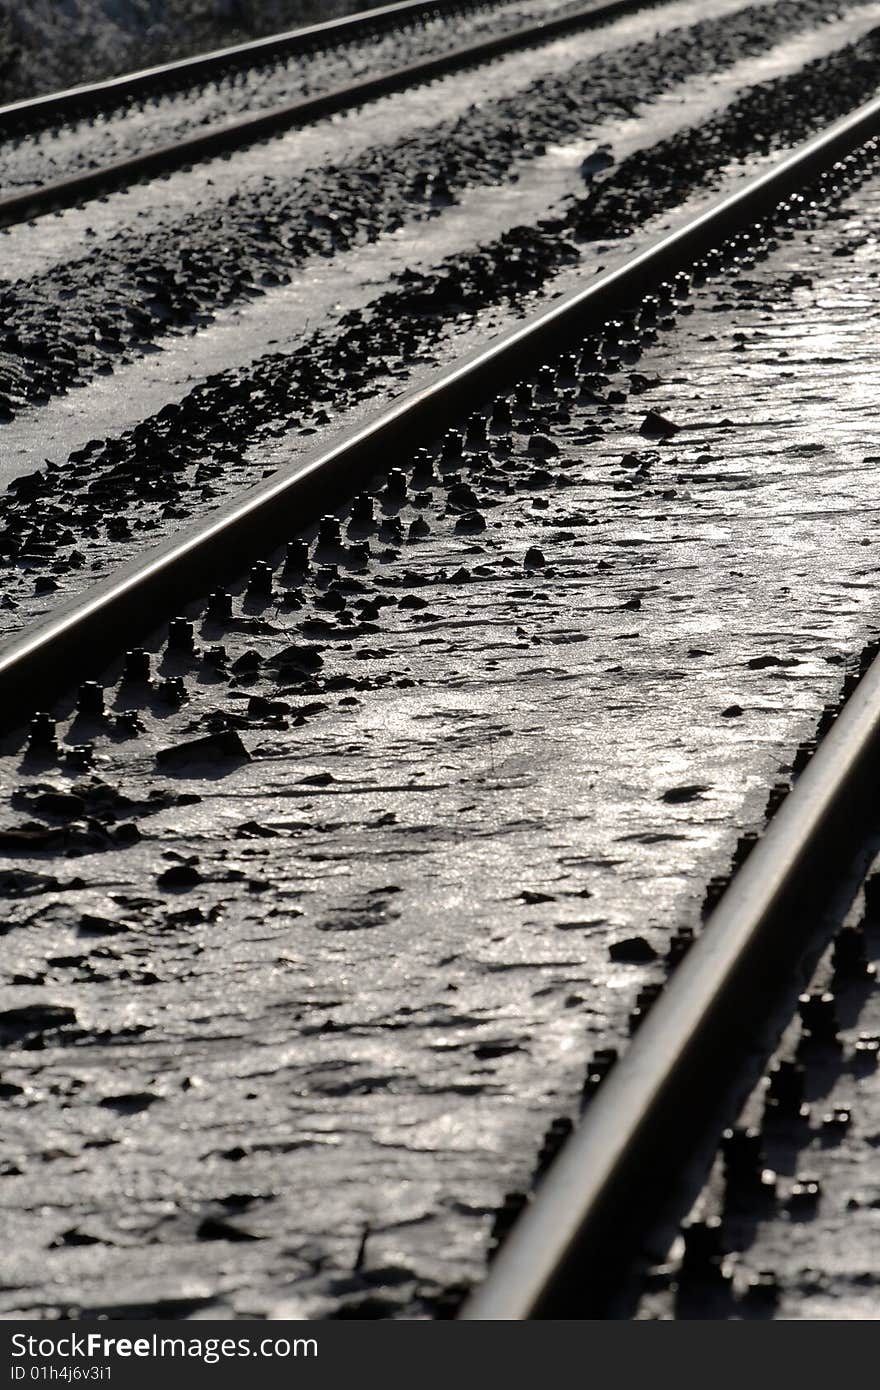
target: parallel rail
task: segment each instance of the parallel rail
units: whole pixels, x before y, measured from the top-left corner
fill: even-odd
[[[880,751],[880,658],[876,658],[751,854],[639,1030],[635,1040],[590,1103],[584,1122],[551,1168],[535,1198],[500,1251],[488,1277],[463,1310],[463,1320],[512,1320],[606,1316],[619,1278],[715,1116],[719,1100],[758,1041],[823,918],[847,882],[857,882],[862,843],[856,827],[876,823]]]
[[[39,187],[0,198],[0,227],[8,226],[92,199],[118,188],[236,150],[253,143],[405,89],[584,28],[603,24],[659,2],[655,0],[600,0],[558,17],[525,26],[494,38],[460,46],[439,55],[390,70],[240,119],[195,135]],[[191,80],[204,81],[210,72],[198,66],[215,55],[191,61]],[[75,92],[39,101],[50,102],[70,99],[66,120],[75,110]],[[408,5],[386,7],[379,13],[412,8]],[[170,66],[182,75],[187,62]],[[238,53],[254,49],[255,45],[244,45],[241,50],[223,50]],[[4,111],[0,111],[0,136],[3,132]],[[153,69],[152,73],[164,73],[168,69]]]
[[[80,676],[112,660],[120,648],[156,626],[156,613],[170,603],[176,608],[232,575],[239,574],[250,558],[265,554],[323,511],[337,506],[340,490],[387,466],[387,459],[442,428],[451,415],[473,408],[546,356],[564,347],[729,236],[754,223],[821,172],[880,133],[880,97],[858,109],[696,217],[534,317],[439,373],[429,385],[405,393],[366,424],[228,503],[207,519],[125,568],[47,622],[29,629],[0,652],[0,724],[12,726],[37,706],[47,707]]]
[[[591,1100],[585,1116],[498,1253],[488,1275],[460,1312],[462,1320],[590,1319],[616,1315],[617,1299],[658,1219],[670,1216],[670,1197],[688,1200],[691,1164],[737,1110],[744,1069],[751,1072],[771,1053],[782,1010],[788,1009],[801,962],[818,951],[864,877],[866,836],[878,825],[880,772],[880,657],[875,657],[762,837],[732,881],[701,934],[657,1000],[628,1049]],[[865,118],[869,129],[880,113],[875,101],[846,121],[850,132]],[[827,147],[824,136],[811,143],[814,157]],[[792,173],[807,149],[786,161]]]

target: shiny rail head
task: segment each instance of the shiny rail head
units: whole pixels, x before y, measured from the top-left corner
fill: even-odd
[[[627,1208],[655,1215],[664,1198],[663,1178],[689,1160],[698,1126],[688,1122],[702,1101],[710,1114],[723,1058],[735,1064],[737,1047],[755,1045],[742,1037],[742,1028],[759,1027],[766,998],[761,988],[768,970],[789,978],[809,940],[812,917],[850,869],[850,827],[853,817],[876,815],[875,790],[880,772],[880,656],[876,656],[709,919],[704,930],[667,984],[622,1060],[612,1069],[533,1200],[500,1250],[483,1285],[472,1296],[459,1315],[464,1320],[509,1320],[596,1315],[605,1280],[612,1280],[618,1242],[628,1238]]]

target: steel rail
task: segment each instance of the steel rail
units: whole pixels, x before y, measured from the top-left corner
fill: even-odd
[[[473,408],[551,352],[559,350],[736,231],[753,223],[812,177],[880,131],[880,98],[864,105],[683,225],[530,319],[438,373],[429,384],[407,391],[371,420],[231,501],[203,522],[125,568],[44,623],[30,628],[0,651],[0,724],[9,728],[38,705],[45,707],[69,688],[80,675],[112,660],[124,645],[154,628],[164,605],[180,606],[242,569],[248,558],[269,552],[322,511],[337,506],[341,489],[375,471],[386,472],[388,458],[444,427],[452,415]]]
[[[652,1227],[706,1136],[707,1125],[719,1121],[745,1058],[768,1051],[769,1025],[823,922],[848,884],[860,881],[861,842],[853,827],[877,823],[880,774],[880,657],[875,657],[839,716],[708,919],[705,928],[649,1012],[632,1043],[591,1100],[585,1116],[498,1253],[483,1284],[471,1296],[458,1316],[463,1320],[586,1319],[613,1315],[614,1297]]]
[[[590,1103],[584,1122],[560,1154],[533,1201],[501,1249],[487,1279],[460,1314],[464,1320],[508,1320],[600,1316],[607,1310],[609,1290],[646,1221],[650,1221],[700,1138],[707,1111],[771,1010],[781,980],[791,976],[814,923],[853,863],[853,820],[877,812],[876,791],[880,762],[880,660],[876,658],[710,918],[704,930],[649,1013],[629,1049]]]
[[[472,65],[478,65],[509,52],[545,42],[582,28],[599,25],[653,4],[658,0],[603,0],[555,18],[541,21],[478,43],[461,46],[440,54],[265,111],[243,117],[235,121],[63,179],[0,198],[0,227],[6,227],[100,196],[113,189],[234,151],[252,143],[316,121]]]

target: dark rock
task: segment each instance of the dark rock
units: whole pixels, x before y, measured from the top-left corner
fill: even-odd
[[[159,875],[157,880],[160,887],[165,888],[176,888],[187,889],[195,887],[203,881],[200,872],[192,865],[181,864],[172,866]]]
[[[474,1057],[478,1060],[492,1060],[523,1050],[521,1044],[514,1040],[485,1041],[474,1045]]]
[[[78,931],[83,936],[101,936],[125,934],[131,928],[124,922],[106,918],[92,914],[84,914],[79,918]]]
[[[256,651],[248,651],[244,653],[232,663],[231,670],[237,675],[244,673],[248,673],[257,671],[261,664],[261,658]]]
[[[77,1015],[71,1007],[49,1004],[30,1004],[0,1012],[0,1040],[16,1040],[64,1027],[77,1022]]]
[[[667,417],[656,411],[650,410],[646,415],[640,427],[640,433],[647,436],[659,437],[668,437],[678,432],[681,427],[676,424]]]
[[[52,874],[34,873],[27,869],[9,869],[0,874],[0,893],[9,898],[33,897],[41,892],[57,892],[62,888],[83,888],[82,878],[74,878],[70,883],[64,884]]]
[[[621,939],[612,943],[609,948],[609,955],[612,961],[625,963],[646,964],[657,958],[657,952],[646,939],[640,936],[634,936]]]
[[[544,434],[535,434],[530,437],[528,448],[529,453],[539,455],[543,457],[556,456],[559,452],[558,446]]]
[[[772,654],[769,654],[750,659],[747,663],[748,668],[758,670],[773,667],[781,667],[781,668],[792,667],[801,664],[800,660],[796,658],[782,658]]]
[[[447,497],[447,504],[453,510],[465,512],[477,508],[479,501],[477,496],[470,484],[462,483],[456,483],[449,490]]]
[[[161,1097],[148,1092],[140,1092],[115,1095],[103,1098],[99,1103],[102,1108],[109,1109],[121,1115],[133,1115],[142,1112],[158,1101]]]
[[[270,666],[291,666],[307,671],[315,671],[321,668],[323,661],[319,648],[313,645],[300,644],[289,646],[272,656],[269,661]],[[327,623],[321,626],[326,627]]]
[[[196,1231],[197,1238],[204,1240],[239,1242],[247,1242],[259,1240],[263,1238],[225,1219],[217,1217],[205,1217],[199,1225]]]
[[[158,751],[155,760],[162,766],[177,767],[196,762],[205,762],[212,763],[233,761],[250,761],[250,755],[236,731],[228,729]]]
[[[711,788],[707,786],[694,784],[696,785],[686,785],[670,789],[663,793],[661,799],[668,804],[680,804],[689,802],[699,798]]]
[[[50,1243],[48,1249],[57,1249],[67,1247],[84,1247],[103,1243],[100,1237],[93,1236],[75,1227],[64,1231]]]
[[[137,843],[142,839],[141,833],[137,825],[133,822],[125,822],[111,829],[108,833],[112,842],[118,846],[123,847]]]
[[[268,827],[262,825],[255,820],[250,820],[240,825],[236,831],[236,838],[248,839],[259,838],[278,838],[278,832]]]

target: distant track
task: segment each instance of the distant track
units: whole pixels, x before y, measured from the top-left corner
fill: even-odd
[[[424,82],[587,27],[598,25],[655,4],[658,0],[606,0],[563,15],[373,76],[194,135],[38,188],[0,198],[0,227],[8,226],[103,195],[113,189],[227,153],[263,139]],[[337,40],[366,32],[379,15],[385,24],[423,10],[454,9],[456,5],[407,0],[401,4],[226,50],[84,88],[0,109],[0,136],[16,133],[28,116],[44,125],[48,118],[63,122],[98,113],[130,97],[156,93],[184,77],[190,84],[208,79],[221,70],[287,55],[315,45],[321,32]]]

